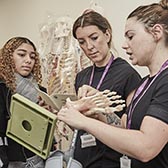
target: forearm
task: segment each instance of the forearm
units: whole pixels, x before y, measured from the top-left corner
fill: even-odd
[[[115,150],[119,152],[135,158],[137,159],[145,162],[150,160],[153,158],[160,152],[167,142],[168,137],[168,133],[167,124],[156,119],[152,117],[145,117],[143,121],[142,122],[140,130],[128,130],[124,128],[114,127],[115,126],[110,126],[107,124],[89,117],[87,117],[80,113],[76,110],[69,104],[67,104],[67,108],[62,109],[58,114],[58,119],[59,119],[65,122],[71,126],[75,128],[84,130],[90,133],[105,144]],[[122,119],[122,126],[125,126],[126,118],[126,114]]]
[[[85,124],[83,129],[95,136],[98,139],[111,148],[119,152],[135,158],[140,160],[144,160],[143,159],[144,156],[143,151],[145,151],[143,141],[144,143],[143,137],[143,133],[139,131],[133,130],[127,130],[125,129],[112,126],[110,127],[106,124],[99,121],[94,120],[90,118],[87,118],[87,124]]]

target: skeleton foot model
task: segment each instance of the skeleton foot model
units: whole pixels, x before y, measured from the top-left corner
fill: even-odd
[[[98,92],[92,96],[84,97],[76,101],[71,101],[70,99],[66,100],[69,101],[74,107],[75,108],[81,112],[88,116],[90,115],[102,113],[103,114],[110,114],[114,112],[117,112],[122,111],[125,106],[125,101],[121,99],[121,96],[117,95],[117,93],[116,92],[112,92],[108,90],[104,90],[103,92]]]
[[[106,115],[109,124],[110,123],[115,123],[115,125],[120,125],[120,118],[113,112],[119,112],[123,110],[125,106],[125,101],[121,99],[121,96],[117,95],[117,93],[116,92],[112,92],[108,90],[105,90],[101,92],[98,92],[92,96],[84,97],[75,101],[71,101],[68,97],[67,101],[72,104],[74,108],[75,108],[85,115],[88,116],[92,116],[98,114],[102,114]],[[62,122],[58,122],[57,125],[58,132],[63,136],[68,138],[67,125]]]

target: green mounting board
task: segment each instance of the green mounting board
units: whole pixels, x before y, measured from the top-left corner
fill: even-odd
[[[9,137],[26,148],[30,150],[44,159],[46,159],[49,155],[54,136],[54,132],[56,123],[56,115],[55,115],[37,104],[22,96],[16,93],[12,96],[10,109],[11,115],[11,117],[8,122],[7,131],[6,133],[8,137]]]

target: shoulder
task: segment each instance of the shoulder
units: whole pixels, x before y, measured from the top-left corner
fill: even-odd
[[[0,92],[1,98],[3,98],[7,95],[10,90],[6,85],[6,83],[2,80],[0,78]]]
[[[117,67],[118,66],[129,69],[130,70],[134,70],[134,69],[127,61],[122,58],[119,57],[115,59],[114,63]]]
[[[0,87],[2,88],[6,88],[6,84],[1,78],[0,80]]]
[[[93,66],[90,66],[86,68],[77,73],[78,78],[80,76],[81,76],[85,75],[91,72]]]
[[[168,74],[168,69],[167,67],[164,71],[163,70],[159,76],[162,78],[167,78]]]
[[[127,61],[122,58],[118,57],[119,58],[116,58],[113,64],[113,66],[117,72],[118,70],[120,74],[124,74],[128,76],[131,76],[132,74],[136,75],[140,77],[140,74],[136,71],[134,67],[131,66],[133,65],[130,65]]]
[[[166,69],[157,77],[156,82],[157,80],[156,85],[159,87],[163,87],[163,85],[166,85],[168,88],[168,68]]]

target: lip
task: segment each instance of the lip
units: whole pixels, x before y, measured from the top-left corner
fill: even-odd
[[[126,54],[130,57],[128,58],[132,60],[132,53],[130,52],[126,52]]]
[[[127,51],[126,54],[128,55],[132,55],[132,53]]]
[[[31,67],[27,66],[22,66],[23,71],[24,70],[29,71],[31,70]]]
[[[97,56],[98,52],[93,52],[95,53],[90,53],[89,56],[92,57],[92,58]]]
[[[133,58],[131,57],[129,57],[129,60],[133,60]]]

